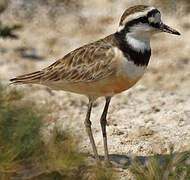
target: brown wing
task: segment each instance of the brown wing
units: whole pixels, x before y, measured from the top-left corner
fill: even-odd
[[[42,81],[54,81],[63,80],[69,82],[88,82],[104,78],[110,75],[115,72],[116,62],[116,55],[114,50],[112,46],[98,46],[92,45],[90,46],[85,46],[74,51],[70,53],[47,68],[46,67],[43,71],[45,72],[42,78]]]
[[[116,62],[118,58],[116,51],[113,46],[103,41],[97,41],[97,42],[86,45],[71,52],[65,56],[48,67],[40,71],[24,75],[19,76],[16,78],[10,80],[14,83],[41,83],[51,81],[57,81],[62,80],[66,82],[89,82],[104,78],[114,73],[116,69]]]

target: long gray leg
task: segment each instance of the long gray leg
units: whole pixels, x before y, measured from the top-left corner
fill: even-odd
[[[92,147],[96,160],[98,161],[100,160],[98,154],[94,139],[92,134],[91,125],[90,116],[93,103],[94,102],[93,99],[91,99],[89,98],[88,110],[87,111],[86,118],[84,123],[86,128],[86,131],[89,137],[91,145],[92,145]]]
[[[106,127],[107,122],[106,118],[108,110],[109,105],[111,98],[112,97],[106,97],[106,102],[102,115],[100,120],[102,132],[103,138],[104,147],[105,157],[105,161],[109,163],[110,163],[108,149],[107,142]]]

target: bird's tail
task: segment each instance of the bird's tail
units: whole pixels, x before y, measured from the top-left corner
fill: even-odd
[[[38,83],[36,84],[40,83],[42,77],[44,73],[43,71],[38,71],[31,73],[18,76],[18,77],[11,79],[10,78],[11,84],[28,84],[33,83],[31,84],[35,83],[33,84]]]

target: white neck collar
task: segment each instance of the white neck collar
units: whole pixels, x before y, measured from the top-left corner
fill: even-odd
[[[125,37],[125,41],[127,41],[127,42],[134,50],[139,52],[139,51],[143,52],[147,50],[150,50],[150,40],[146,38],[141,38],[137,36],[132,35],[134,34],[128,33],[127,33]]]

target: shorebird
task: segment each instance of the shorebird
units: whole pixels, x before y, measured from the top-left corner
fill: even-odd
[[[91,129],[91,123],[90,119],[91,111],[94,101],[99,97],[104,96],[106,102],[100,121],[103,138],[105,157],[106,162],[110,163],[110,162],[107,144],[106,125],[107,121],[106,120],[109,104],[111,99],[114,95],[126,90],[133,86],[143,75],[147,67],[151,54],[150,41],[151,35],[161,32],[165,32],[177,35],[181,35],[179,32],[164,24],[161,20],[161,15],[158,9],[154,7],[142,5],[138,5],[129,8],[124,12],[120,20],[119,26],[116,32],[104,38],[81,47],[69,53],[48,67],[36,72],[19,76],[10,80],[14,84],[40,84],[45,85],[55,90],[62,90],[82,94],[88,97],[89,100],[87,114],[84,122],[96,160],[100,161]]]

